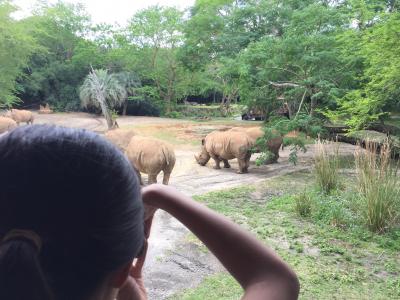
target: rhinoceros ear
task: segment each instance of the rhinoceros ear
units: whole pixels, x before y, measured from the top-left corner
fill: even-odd
[[[202,139],[202,145],[205,145],[205,139]]]

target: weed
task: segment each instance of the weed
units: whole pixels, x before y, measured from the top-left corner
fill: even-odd
[[[315,170],[316,180],[317,184],[322,191],[328,194],[333,190],[337,189],[339,185],[338,175],[339,165],[339,148],[338,144],[322,142],[319,138],[316,143],[315,166]],[[328,145],[334,147],[334,152],[331,156],[327,151]]]
[[[312,205],[312,198],[308,192],[307,191],[303,191],[303,192],[299,194],[294,197],[295,203],[295,211],[302,217],[307,217],[311,215]]]

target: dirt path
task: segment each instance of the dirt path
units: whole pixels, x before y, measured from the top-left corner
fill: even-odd
[[[202,167],[195,163],[194,156],[199,146],[195,146],[196,139],[217,127],[208,123],[200,124],[187,121],[146,117],[126,117],[117,119],[120,127],[134,127],[142,134],[158,136],[163,129],[169,134],[174,130],[180,138],[179,142],[175,147],[177,162],[171,178],[170,184],[182,192],[190,196],[203,194],[212,191],[248,184],[253,184],[272,177],[310,168],[314,152],[314,145],[309,146],[307,153],[300,153],[298,166],[294,166],[288,162],[289,150],[281,151],[281,157],[277,164],[259,167],[254,166],[255,156],[253,156],[249,174],[235,174],[238,166],[236,161],[231,162],[232,169],[213,170],[211,161],[207,166]],[[145,281],[149,294],[149,299],[166,299],[178,292],[195,286],[206,276],[223,268],[214,257],[207,252],[200,250],[198,245],[188,240],[189,232],[182,224],[164,212],[157,212],[152,230],[148,255],[145,268]],[[86,128],[100,133],[106,130],[105,122],[102,118],[84,113],[71,113],[67,114],[36,115],[36,124],[48,123],[70,127]],[[340,154],[347,156],[353,154],[355,147],[348,144],[342,144],[340,148]],[[238,122],[236,126],[248,125],[250,123]],[[161,175],[157,180],[161,182]]]
[[[51,124],[68,127],[79,128],[83,128],[97,132],[101,133],[107,130],[106,122],[103,117],[96,115],[85,113],[66,113],[44,114],[39,114],[34,112],[35,120],[34,124]],[[177,124],[183,121],[180,120],[163,118],[146,117],[137,116],[127,116],[118,118],[118,124],[122,127],[130,125],[132,126],[150,124]]]

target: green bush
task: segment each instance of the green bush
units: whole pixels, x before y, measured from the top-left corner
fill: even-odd
[[[157,103],[153,102],[150,100],[143,100],[139,99],[141,100],[128,100],[127,111],[126,110],[127,115],[138,116],[156,116],[156,117],[160,116],[160,109],[157,105]],[[122,107],[118,109],[120,114],[122,113]]]
[[[229,109],[228,113],[222,110],[220,105],[176,105],[175,110],[182,114],[183,117],[194,118],[215,118],[228,117],[238,115],[240,115],[242,110],[242,105],[231,105]]]
[[[339,184],[339,178],[338,174],[339,166],[339,161],[338,146],[334,145],[331,143],[322,142],[321,140],[317,140],[316,145],[316,150],[314,158],[315,160],[315,172],[316,180],[317,184],[321,191],[328,194],[332,191],[338,188]],[[333,145],[334,149],[334,152],[332,156],[328,152],[327,145]]]
[[[357,174],[358,187],[361,197],[360,208],[366,224],[373,232],[382,232],[388,230],[393,227],[398,223],[400,214],[400,183],[397,174],[398,168],[391,163],[390,154],[391,152],[389,144],[385,144],[378,153],[377,143],[366,141],[366,150],[362,149],[358,150],[355,155]]]
[[[176,111],[170,111],[172,112],[168,112],[164,114],[165,117],[170,118],[177,119],[182,118],[182,114],[180,112]]]
[[[322,125],[321,120],[304,114],[301,114],[292,119],[282,118],[283,117],[271,118],[264,128],[265,133],[264,137],[260,141],[260,143],[266,145],[268,141],[279,135],[283,137],[283,146],[290,146],[289,162],[296,164],[297,162],[297,155],[299,151],[307,152],[305,145],[308,137],[316,138],[320,134],[324,134],[324,130]],[[298,132],[295,136],[289,134],[293,132]],[[265,152],[266,148],[261,150]]]

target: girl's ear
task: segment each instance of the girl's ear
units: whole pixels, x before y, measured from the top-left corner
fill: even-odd
[[[129,275],[130,271],[132,267],[133,261],[131,261],[131,262],[125,265],[116,271],[112,273],[111,277],[110,278],[110,285],[114,288],[118,289],[122,287],[126,281]]]

